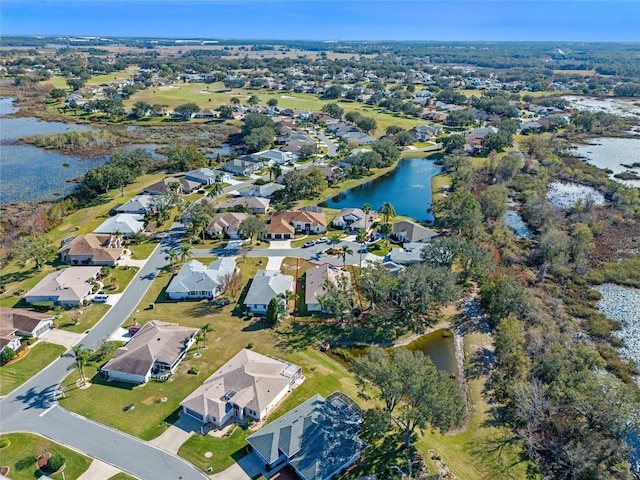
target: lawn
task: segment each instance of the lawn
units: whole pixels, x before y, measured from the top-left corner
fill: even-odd
[[[50,79],[42,81],[38,83],[45,84],[49,84],[53,85],[54,88],[61,89],[69,89],[66,78],[64,76],[58,75],[53,75]]]
[[[137,480],[137,478],[129,475],[123,472],[121,472],[109,478],[108,480]]]
[[[84,307],[63,311],[55,321],[59,328],[74,333],[82,333],[92,328],[106,313],[109,309],[111,305],[92,303]]]
[[[127,248],[132,251],[132,259],[139,260],[148,258],[155,249],[159,244],[159,240],[146,239],[141,241],[134,244],[130,244]]]
[[[86,84],[87,86],[98,85],[114,82],[122,80],[130,79],[134,73],[138,71],[138,66],[133,65],[128,67],[124,70],[116,71],[106,74],[102,75],[96,75],[92,77],[88,80]]]
[[[41,341],[30,347],[28,353],[18,360],[14,362],[0,367],[0,396],[6,395],[27,381],[37,373],[61,356],[67,350],[62,346],[48,343]]]
[[[135,267],[123,266],[125,267],[118,267],[111,269],[110,275],[105,279],[103,280],[104,286],[104,290],[106,294],[123,292],[126,287],[138,272],[139,268]]]
[[[36,463],[38,457],[44,453],[59,454],[65,458],[65,466],[63,472],[48,475],[54,480],[73,480],[79,478],[88,468],[92,461],[90,458],[37,435],[22,433],[12,433],[1,436],[10,440],[10,445],[0,450],[1,464],[10,467],[10,478],[14,480],[32,480],[41,476]]]

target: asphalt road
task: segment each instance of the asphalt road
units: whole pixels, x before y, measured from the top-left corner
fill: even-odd
[[[0,400],[0,432],[20,431],[37,433],[122,469],[142,479],[201,479],[207,477],[190,464],[178,457],[163,451],[132,436],[97,423],[61,408],[54,400],[54,394],[60,383],[67,375],[72,362],[71,358],[60,358],[16,390]],[[145,265],[131,282],[116,305],[112,307],[98,324],[88,332],[81,342],[86,348],[95,349],[100,341],[110,336],[134,310],[141,300],[158,272],[166,263],[165,258],[166,248],[176,248],[184,234],[184,226],[176,224],[149,258]],[[73,395],[72,390],[67,390],[67,395]]]
[[[315,131],[315,133],[320,140],[327,145],[328,149],[328,151],[327,156],[331,158],[335,157],[337,153],[337,145],[322,132],[320,131]]]

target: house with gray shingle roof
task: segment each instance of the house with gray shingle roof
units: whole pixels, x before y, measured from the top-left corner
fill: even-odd
[[[145,194],[141,195],[138,195],[132,198],[128,201],[113,210],[116,213],[122,213],[144,215],[153,210],[155,206],[156,200],[153,196]]]
[[[413,222],[409,221],[400,221],[393,224],[393,231],[391,236],[403,243],[428,242],[440,234],[435,231]]]
[[[65,306],[76,306],[81,303],[92,290],[91,282],[96,279],[100,271],[101,267],[95,266],[74,266],[62,269],[49,274],[27,293],[24,297],[25,301],[29,304],[37,302],[50,302]]]
[[[214,215],[210,223],[207,227],[206,231],[209,236],[213,236],[222,234],[231,239],[240,239],[241,235],[240,226],[244,220],[250,217],[251,214],[239,212],[225,212]]]
[[[340,392],[336,392],[325,399],[321,395],[316,395],[272,422],[248,437],[247,441],[269,471],[284,464],[290,465],[303,480],[329,480],[357,461],[367,445],[359,438],[361,418],[360,409],[350,398]]]
[[[202,422],[221,427],[230,420],[238,421],[248,418],[263,422],[267,415],[282,398],[293,389],[294,384],[302,379],[301,368],[274,357],[263,355],[248,349],[243,349],[205,381],[202,385],[180,403],[184,413]]]
[[[261,314],[265,314],[269,303],[271,299],[276,298],[280,295],[294,290],[293,286],[294,280],[292,276],[282,274],[276,270],[258,270],[245,297],[244,304],[250,312]]]
[[[94,230],[93,233],[100,234],[120,234],[124,237],[129,237],[144,230],[144,226],[143,215],[125,214],[118,214],[104,221],[101,225]]]
[[[184,264],[177,275],[172,279],[166,290],[167,296],[171,299],[199,299],[206,298],[211,299],[223,293],[224,289],[224,277],[228,274],[233,273],[236,267],[234,259],[225,257],[213,261],[208,267],[196,260],[192,260]]]
[[[277,183],[269,183],[262,185],[254,185],[248,188],[239,191],[239,195],[243,197],[256,197],[271,198],[275,192],[285,189],[284,185]]]
[[[243,197],[240,196],[231,198],[216,205],[216,207],[219,211],[224,209],[235,208],[242,205],[247,210],[257,214],[265,214],[269,208],[270,200],[262,197]]]
[[[305,273],[305,301],[306,307],[309,312],[314,311],[319,312],[324,311],[318,298],[325,294],[325,283],[327,280],[337,285],[340,278],[345,282],[350,283],[350,279],[347,273],[337,267],[331,265],[325,264],[308,269]]]
[[[100,369],[112,379],[131,383],[144,384],[152,377],[160,377],[172,373],[176,368],[194,342],[198,329],[180,326],[176,323],[169,323],[153,320],[143,326],[124,347],[118,348],[115,352],[113,358]]]
[[[219,170],[214,170],[207,168],[201,168],[193,170],[186,173],[185,176],[186,179],[206,185],[211,185],[217,182],[227,182],[233,178],[230,173]]]
[[[338,213],[332,222],[333,227],[341,228],[347,231],[356,231],[360,229],[368,229],[374,224],[376,212],[370,211],[367,216],[362,209],[356,208],[345,208]]]

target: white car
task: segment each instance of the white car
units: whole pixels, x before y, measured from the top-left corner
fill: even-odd
[[[317,241],[317,243],[326,243],[328,242],[328,238],[326,237],[320,237]]]

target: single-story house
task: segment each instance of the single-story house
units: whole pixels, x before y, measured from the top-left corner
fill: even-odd
[[[113,209],[113,212],[118,213],[136,214],[141,215],[145,215],[151,211],[155,209],[155,200],[153,196],[144,194],[145,195],[138,195],[134,197],[122,205]]]
[[[422,261],[421,252],[422,248],[415,248],[409,249],[402,247],[404,248],[392,248],[387,258],[391,262],[400,265],[411,265],[423,262]],[[420,245],[420,247],[424,247],[424,243],[406,243],[405,246],[410,245]]]
[[[211,185],[217,182],[227,182],[233,178],[230,173],[219,170],[214,170],[207,168],[201,168],[193,170],[186,173],[185,176],[186,179],[206,185]]]
[[[209,109],[204,109],[199,111],[199,112],[195,114],[195,118],[206,118],[204,119],[218,118],[221,112]]]
[[[145,188],[144,192],[151,195],[158,195],[170,193],[185,194],[189,194],[201,187],[200,182],[191,180],[184,177],[179,178],[173,177],[167,177],[152,185]]]
[[[93,233],[100,234],[120,234],[124,237],[129,237],[144,230],[144,216],[135,214],[118,214],[104,221],[101,225],[94,230]]]
[[[184,264],[181,268],[178,274],[173,277],[166,290],[166,294],[170,299],[205,298],[211,299],[223,293],[224,289],[224,276],[231,273],[236,269],[235,260],[224,257],[211,262],[208,268],[203,264],[196,260],[192,260]]]
[[[110,379],[139,384],[144,384],[152,377],[161,377],[174,371],[194,341],[199,329],[180,326],[176,323],[169,323],[153,320],[143,326],[124,347],[118,348],[115,352],[113,358],[106,363],[100,370],[108,375]]]
[[[249,211],[256,214],[266,214],[270,204],[270,200],[262,197],[242,197],[238,196],[227,200],[216,205],[217,209],[220,210],[231,209],[240,205],[244,206]]]
[[[73,266],[71,267],[58,270],[48,275],[27,293],[24,297],[25,301],[30,304],[37,302],[52,302],[64,306],[78,306],[92,290],[91,282],[95,280],[100,273],[101,267],[93,266]]]
[[[245,219],[249,218],[250,214],[239,212],[225,212],[214,215],[206,230],[206,231],[209,236],[213,236],[222,234],[231,239],[240,239],[241,237],[240,225]]]
[[[333,183],[341,181],[345,177],[344,170],[338,166],[334,165],[325,165],[319,167],[324,174],[329,184],[333,184]]]
[[[61,247],[58,251],[62,262],[73,265],[89,265],[116,266],[123,255],[124,249],[120,238],[112,234],[99,234],[91,233],[73,238],[68,241],[64,240]]]
[[[356,462],[367,446],[360,438],[361,411],[355,402],[341,392],[337,392],[326,398],[316,395],[262,428],[248,437],[247,441],[255,453],[264,463],[266,469],[271,470],[286,464],[290,465],[302,480],[329,480]]]
[[[301,149],[305,145],[311,145],[316,146],[316,142],[311,140],[295,139],[288,141],[286,146],[282,149],[284,152],[288,152],[293,154],[298,155]]]
[[[337,228],[341,228],[348,231],[356,231],[360,229],[368,229],[374,224],[376,212],[369,211],[368,216],[362,209],[356,208],[345,208],[338,213],[332,222],[332,225]]]
[[[326,219],[323,213],[318,213],[301,210],[283,211],[277,212],[272,215],[271,220],[266,229],[266,235],[268,239],[292,239],[295,233],[303,233],[308,234],[312,233],[317,234],[326,232]]]
[[[0,353],[6,348],[10,348],[16,351],[21,347],[21,337],[28,337],[38,338],[43,334],[53,328],[53,317],[52,315],[35,312],[22,309],[6,308],[0,308]]]
[[[409,221],[400,221],[393,224],[393,231],[391,235],[393,237],[397,240],[403,243],[412,242],[426,242],[431,241],[434,237],[438,236],[438,232],[422,226],[416,223]]]
[[[443,131],[442,126],[420,125],[408,130],[408,132],[416,141],[423,142],[428,141],[436,135],[440,135]]]
[[[245,297],[244,304],[250,312],[261,314],[265,314],[269,303],[271,299],[276,298],[280,295],[294,290],[294,280],[292,276],[282,274],[277,270],[258,270]],[[287,301],[283,299],[283,303]]]
[[[239,191],[239,195],[245,197],[258,197],[271,198],[275,192],[285,189],[284,185],[277,183],[269,183],[262,185],[254,185],[248,188]]]
[[[293,163],[297,157],[293,153],[289,152],[285,152],[280,150],[271,149],[253,154],[259,158],[266,158],[272,161],[278,165],[283,165],[289,163]]]
[[[397,277],[401,272],[405,270],[405,267],[392,261],[388,260],[380,264],[383,268],[387,269],[392,276]]]
[[[316,266],[307,270],[305,274],[305,303],[308,312],[319,312],[324,311],[318,299],[321,296],[325,294],[324,284],[328,280],[337,285],[339,278],[341,277],[350,283],[350,279],[347,273],[335,266],[324,264],[326,265]]]
[[[221,169],[234,175],[249,176],[263,168],[265,166],[269,166],[271,165],[266,165],[264,161],[258,158],[254,155],[243,155],[226,162],[221,165]]]
[[[212,375],[198,388],[180,403],[184,413],[198,420],[204,424],[209,423],[220,428],[231,419],[240,420],[251,418],[258,421],[264,421],[267,415],[282,398],[293,389],[294,384],[302,379],[301,368],[274,357],[263,355],[248,349],[243,349]]]

